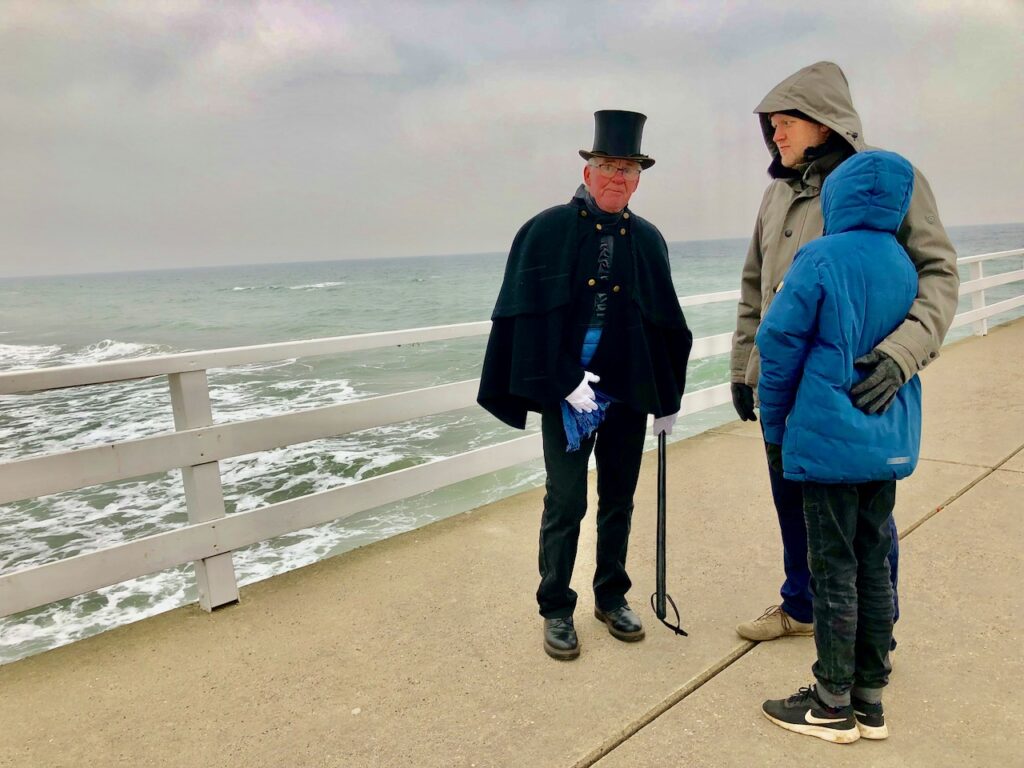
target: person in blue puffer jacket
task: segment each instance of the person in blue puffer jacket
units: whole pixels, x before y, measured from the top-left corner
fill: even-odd
[[[905,216],[913,190],[914,169],[904,158],[891,152],[869,151],[853,155],[827,178],[821,195],[826,234],[800,249],[755,337],[762,361],[758,390],[769,458],[787,479],[804,482],[804,513],[807,525],[817,660],[812,669],[818,684],[788,699],[765,701],[762,711],[783,728],[837,742],[887,736],[880,698],[891,668],[888,657],[892,635],[893,602],[888,559],[893,536],[890,521],[895,501],[895,481],[912,473],[918,461],[921,426],[921,384],[916,375],[900,387],[890,408],[869,414],[854,406],[850,391],[865,377],[854,364],[904,321],[918,292],[918,274],[895,234]]]

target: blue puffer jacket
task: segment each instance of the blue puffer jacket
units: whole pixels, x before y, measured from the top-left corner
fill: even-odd
[[[864,375],[854,367],[854,360],[869,352],[904,320],[917,294],[918,276],[908,256],[893,236],[906,214],[913,189],[913,169],[905,159],[891,152],[869,151],[852,156],[828,177],[821,194],[826,234],[800,249],[756,335],[762,363],[758,389],[765,441],[783,444],[784,475],[788,480],[853,483],[904,478],[915,469],[919,454],[921,423],[921,383],[916,376],[901,388],[889,409],[883,414],[867,415],[855,407],[848,392]]]

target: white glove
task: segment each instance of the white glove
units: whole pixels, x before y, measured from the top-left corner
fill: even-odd
[[[585,371],[582,381],[579,386],[564,398],[574,409],[577,412],[591,412],[597,409],[597,405],[594,392],[588,383],[600,381],[600,377],[592,373]]]
[[[656,437],[663,432],[667,435],[671,434],[679,412],[673,414],[655,418],[653,423],[652,434]]]

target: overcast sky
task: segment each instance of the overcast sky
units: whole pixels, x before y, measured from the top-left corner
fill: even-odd
[[[629,108],[649,115],[642,147],[658,164],[644,175],[631,207],[658,225],[669,241],[748,236],[767,177],[768,154],[751,110],[772,86],[802,66],[827,58],[845,69],[868,142],[903,153],[930,178],[946,225],[1024,221],[1024,2],[1018,0],[859,2],[464,2],[273,2],[0,0],[0,276],[247,263],[505,251],[519,225],[535,212],[568,199],[581,179],[579,149],[591,147],[595,109]]]

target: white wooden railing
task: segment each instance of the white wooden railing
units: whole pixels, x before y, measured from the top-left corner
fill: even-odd
[[[960,284],[960,296],[972,296],[973,310],[957,315],[951,327],[955,328],[972,323],[975,335],[986,335],[988,328],[988,318],[1005,311],[1024,305],[1024,296],[1018,296],[987,306],[985,290],[1024,279],[1024,269],[997,274],[986,278],[984,274],[984,263],[992,260],[1016,257],[1021,257],[1024,264],[1024,248],[978,255],[959,259],[957,264],[969,266],[970,280]]]
[[[185,353],[96,364],[0,373],[0,394],[17,394],[167,375],[176,430],[171,433],[0,463],[0,504],[181,468],[189,523],[179,529],[0,575],[0,616],[6,616],[188,562],[194,562],[200,603],[207,611],[238,600],[238,592],[231,552],[241,547],[350,516],[358,512],[519,464],[542,455],[540,434],[532,434],[333,489],[226,516],[219,460],[474,406],[478,380],[470,380],[259,419],[214,425],[206,370],[240,365],[482,335],[489,331],[490,321]],[[965,258],[958,263],[970,265],[972,280],[961,284],[961,296],[972,295],[973,309],[956,316],[953,326],[973,324],[975,334],[987,333],[987,318],[1024,305],[1024,294],[986,306],[985,290],[1024,279],[1024,268],[984,278],[982,266],[988,260],[1024,255],[1022,249]],[[682,404],[685,416],[731,401],[728,382],[685,394]],[[731,345],[730,332],[694,340],[691,360],[728,353]],[[683,307],[738,300],[738,290],[680,298]]]

